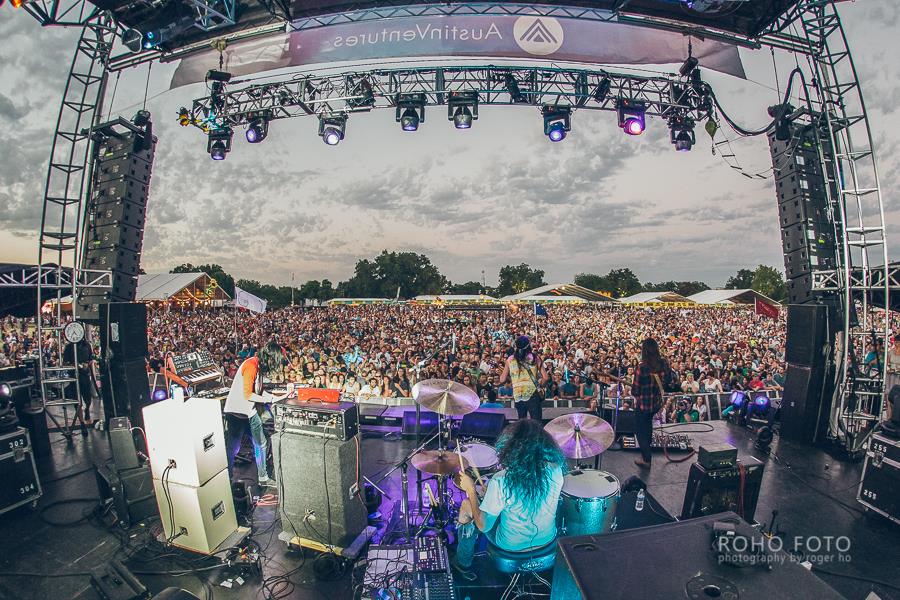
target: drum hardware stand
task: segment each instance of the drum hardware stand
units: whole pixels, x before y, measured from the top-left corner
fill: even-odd
[[[614,435],[614,440],[610,449],[616,450],[620,450],[622,446],[618,438],[617,429],[617,425],[621,402],[622,384],[621,379],[622,363],[620,357],[617,362],[616,375],[616,386],[615,407],[613,415],[613,419],[611,424]],[[597,467],[599,470],[599,462]]]
[[[401,471],[401,511],[403,512],[405,523],[406,539],[407,543],[411,541],[408,490],[409,487],[408,474],[409,463],[413,456],[427,447],[440,433],[435,433],[424,442],[407,454],[400,462],[396,464],[386,473],[373,482],[367,478],[365,479],[377,489],[381,490],[377,485],[389,477],[400,468]],[[421,485],[421,473],[418,478],[420,485],[416,493],[420,495]]]
[[[416,375],[416,382],[421,381],[420,375],[422,368],[443,350],[453,342],[455,338],[451,338],[445,342],[431,353],[428,357],[416,364],[413,369]],[[415,405],[416,418],[415,425],[415,442],[418,446],[420,442],[421,418],[421,407],[417,401]],[[421,496],[422,486],[422,479],[421,474],[417,469],[416,474],[417,503],[420,512],[423,508]],[[425,443],[416,452],[424,448],[428,442]],[[440,434],[440,419],[439,421],[438,434]],[[448,377],[449,375],[449,356],[448,358]],[[408,513],[404,512],[407,518],[408,523]],[[407,456],[407,461],[411,457]]]

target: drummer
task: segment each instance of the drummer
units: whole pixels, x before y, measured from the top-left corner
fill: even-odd
[[[565,458],[557,444],[537,420],[521,419],[508,426],[501,434],[497,442],[500,463],[506,467],[491,478],[483,500],[479,501],[473,479],[464,473],[460,473],[458,485],[467,494],[459,510],[456,556],[451,561],[454,567],[466,574],[470,572],[479,531],[486,534],[491,543],[507,551],[524,551],[545,546],[557,538],[556,515],[563,479]]]

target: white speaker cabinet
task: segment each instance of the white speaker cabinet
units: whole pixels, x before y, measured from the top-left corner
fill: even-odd
[[[206,554],[211,553],[237,529],[237,525],[230,483],[227,470],[223,470],[203,486],[197,487],[170,482],[166,485],[163,481],[154,478],[154,487],[166,538],[172,540],[172,544],[184,549]],[[170,501],[172,508],[170,512],[169,505]]]
[[[169,482],[198,487],[204,484],[227,467],[222,412],[219,400],[211,398],[191,398],[186,401],[171,399],[149,405],[143,408],[144,424],[153,479],[161,479],[167,467],[173,464],[166,477]]]

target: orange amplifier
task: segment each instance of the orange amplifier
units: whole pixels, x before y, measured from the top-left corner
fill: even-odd
[[[315,388],[296,388],[297,401],[309,402],[336,403],[340,402],[340,390]]]

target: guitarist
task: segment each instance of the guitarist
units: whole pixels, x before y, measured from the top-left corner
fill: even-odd
[[[640,363],[635,371],[632,386],[632,395],[634,399],[636,437],[642,456],[633,462],[640,467],[648,469],[651,465],[651,444],[653,420],[654,415],[662,408],[665,392],[674,387],[673,380],[673,373],[668,361],[662,358],[657,342],[652,338],[647,338],[642,343]]]
[[[533,351],[530,339],[526,335],[521,335],[516,339],[514,353],[509,356],[498,383],[502,385],[510,378],[513,387],[514,405],[517,411],[518,419],[529,417],[540,422],[542,417],[543,389],[549,377],[542,363]]]

